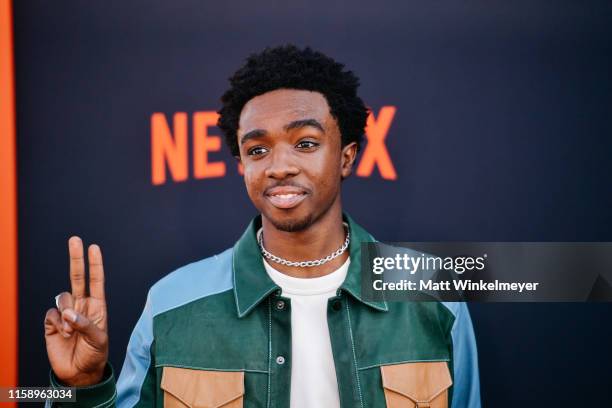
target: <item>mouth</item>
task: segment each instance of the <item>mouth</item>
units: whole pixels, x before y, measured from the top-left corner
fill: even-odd
[[[281,209],[289,209],[297,206],[307,197],[307,193],[304,189],[293,187],[274,187],[265,192],[265,196],[274,207]]]

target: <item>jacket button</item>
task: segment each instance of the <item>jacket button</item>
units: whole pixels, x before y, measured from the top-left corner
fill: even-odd
[[[280,365],[284,364],[285,362],[285,358],[282,356],[278,356],[276,359],[276,363]]]
[[[342,304],[340,300],[336,300],[332,302],[332,307],[334,311],[340,311],[342,307]]]
[[[276,309],[279,310],[283,310],[285,307],[285,302],[281,300],[280,300],[276,302]]]

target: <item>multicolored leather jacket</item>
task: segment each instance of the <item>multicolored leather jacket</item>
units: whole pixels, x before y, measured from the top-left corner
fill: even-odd
[[[77,401],[71,407],[219,407],[232,408],[245,407],[288,408],[290,399],[291,347],[291,301],[281,296],[280,288],[266,274],[255,235],[261,223],[260,217],[254,219],[234,247],[212,257],[187,265],[164,277],[150,289],[145,307],[130,339],[124,364],[117,384],[110,365],[104,381],[97,385],[77,390]],[[387,407],[480,408],[479,380],[476,345],[468,309],[464,303],[416,302],[372,302],[361,297],[361,242],[374,241],[373,237],[346,215],[352,237],[349,249],[351,261],[347,277],[335,296],[328,301],[327,317],[341,404],[344,408]],[[52,384],[59,385],[52,374]]]

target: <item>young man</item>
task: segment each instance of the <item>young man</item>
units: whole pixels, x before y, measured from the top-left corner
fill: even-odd
[[[108,343],[101,250],[95,245],[89,246],[90,296],[85,295],[83,246],[76,236],[69,240],[72,292],[61,294],[45,318],[45,334],[54,385],[78,386],[76,406],[256,407],[480,407],[476,346],[468,310],[463,303],[393,303],[368,301],[360,295],[360,243],[374,239],[341,210],[341,181],[350,175],[366,122],[367,110],[357,94],[358,79],[342,65],[313,50],[288,46],[269,49],[250,57],[231,79],[231,88],[223,95],[219,124],[234,155],[242,162],[247,192],[259,213],[232,249],[174,271],[151,288],[144,311],[130,339],[126,359],[116,386],[113,370],[107,362]]]

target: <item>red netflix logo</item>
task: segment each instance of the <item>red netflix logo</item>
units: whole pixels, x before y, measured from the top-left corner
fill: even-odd
[[[188,113],[178,112],[173,115],[171,125],[164,113],[154,113],[151,117],[151,176],[153,185],[161,185],[166,183],[168,174],[172,182],[179,182],[186,181],[189,177]],[[379,170],[381,177],[388,180],[397,180],[397,174],[385,143],[386,139],[397,109],[393,106],[383,106],[376,117],[371,112],[367,120],[365,147],[356,170],[356,175],[360,177],[370,177],[376,166]],[[225,176],[227,167],[225,162],[211,159],[211,154],[220,151],[223,143],[221,136],[209,134],[209,130],[217,125],[218,114],[214,111],[202,111],[193,113],[192,118],[192,143],[193,153],[192,157],[193,175],[194,179],[217,178]],[[242,175],[240,166],[236,170]]]

